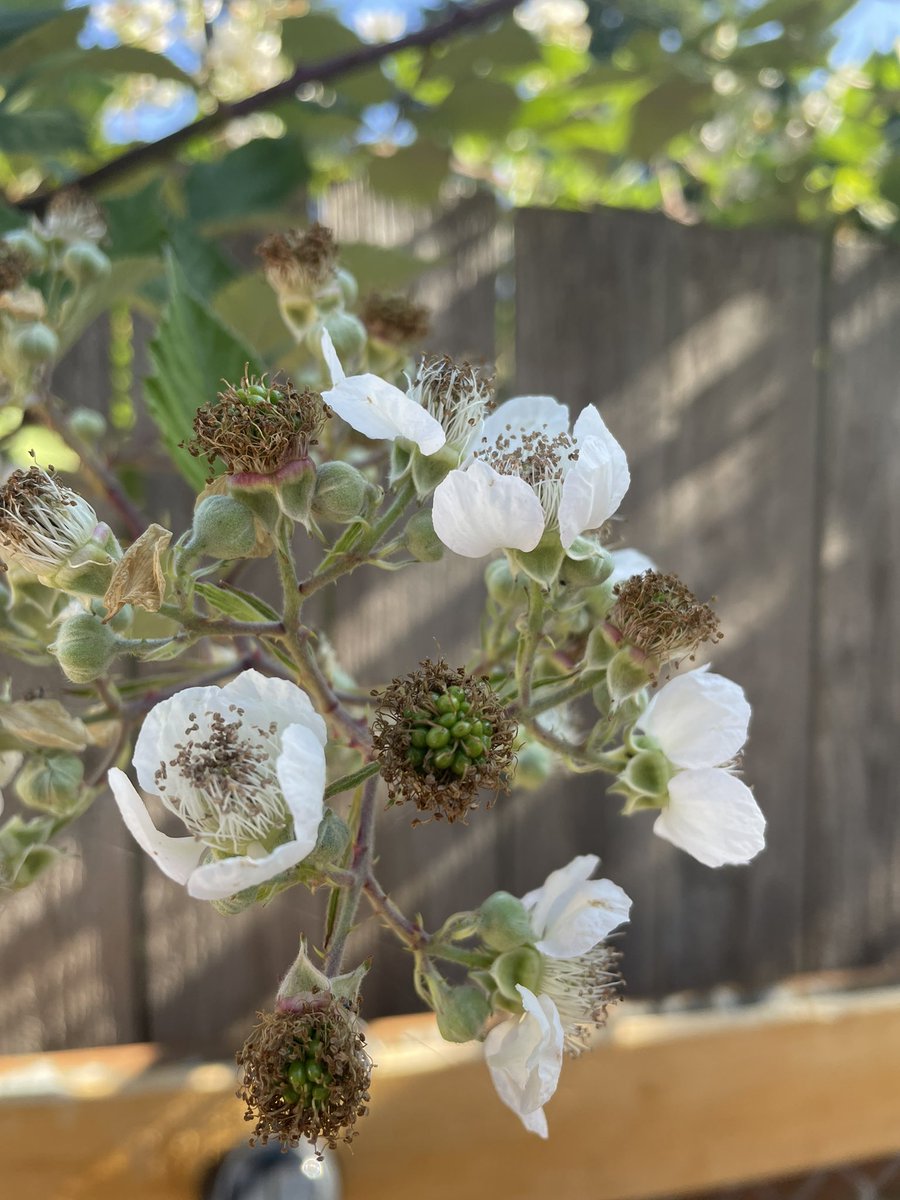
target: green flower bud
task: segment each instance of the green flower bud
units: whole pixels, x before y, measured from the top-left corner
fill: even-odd
[[[359,287],[356,279],[345,267],[338,267],[336,271],[336,278],[342,294],[344,303],[347,308],[351,308],[355,305],[359,295]]]
[[[518,984],[533,992],[538,992],[543,970],[543,959],[541,954],[532,946],[523,946],[500,954],[491,967],[491,974],[501,995],[508,1000],[520,1002],[520,996],[516,989]]]
[[[14,334],[13,343],[16,352],[24,361],[34,364],[41,364],[54,360],[59,351],[59,341],[55,332],[42,322],[33,322],[22,327]]]
[[[623,776],[624,781],[632,789],[645,795],[662,798],[667,794],[669,781],[672,774],[671,766],[665,755],[658,751],[642,750],[629,761]]]
[[[534,550],[527,552],[512,550],[506,551],[512,568],[525,574],[531,579],[545,587],[549,587],[557,578],[565,556],[557,530],[552,530],[545,533]]]
[[[347,524],[368,514],[380,499],[381,491],[350,464],[342,461],[332,461],[324,464],[317,470],[311,508],[313,515],[319,519],[340,524]]]
[[[485,570],[484,576],[486,588],[491,599],[504,607],[511,606],[515,600],[519,606],[524,606],[526,599],[526,591],[521,581],[517,580],[510,567],[508,560],[504,557],[491,561]]]
[[[256,547],[256,520],[253,513],[246,503],[234,494],[208,495],[196,506],[190,535],[184,545],[184,552],[191,557],[203,555],[220,560],[237,559],[251,556]]]
[[[458,986],[432,986],[429,982],[429,990],[436,1015],[438,1028],[443,1038],[449,1042],[462,1043],[479,1038],[491,1013],[491,1006],[483,991],[471,983]]]
[[[612,572],[613,566],[611,555],[605,550],[589,539],[577,538],[566,554],[560,573],[560,580],[572,588],[590,587],[602,584]]]
[[[292,520],[309,528],[311,508],[317,480],[316,466],[309,459],[290,464],[279,473],[276,489],[276,497],[281,511]]]
[[[103,414],[96,410],[84,407],[79,407],[72,411],[68,419],[69,428],[79,437],[89,442],[97,442],[105,436],[107,429],[107,422]]]
[[[495,950],[508,951],[533,941],[534,935],[528,913],[522,901],[506,892],[500,890],[484,901],[477,912],[478,932],[485,943]]]
[[[43,242],[29,229],[19,229],[8,232],[2,239],[6,246],[15,252],[23,254],[29,261],[33,268],[39,268],[45,264],[47,257],[47,252]]]
[[[443,557],[444,547],[434,530],[431,510],[422,510],[413,516],[407,524],[404,536],[405,545],[410,554],[420,562],[433,562],[438,561]]]
[[[322,322],[322,326],[330,335],[339,359],[343,362],[353,362],[359,358],[366,346],[367,336],[365,328],[361,321],[351,313],[339,309],[327,314]],[[317,326],[309,336],[320,354],[321,330]]]
[[[28,759],[18,776],[15,785],[17,793],[24,804],[30,808],[59,817],[69,816],[77,810],[81,796],[84,773],[83,761],[74,755],[62,753],[35,756]]]
[[[104,674],[116,657],[118,650],[118,637],[91,612],[81,612],[65,619],[60,626],[55,641],[49,648],[56,658],[63,672],[70,681],[77,683],[89,683]]]
[[[90,284],[108,276],[111,270],[111,263],[106,254],[91,242],[79,241],[69,246],[62,259],[62,269],[77,285]]]
[[[593,617],[602,620],[607,617],[615,601],[613,586],[608,581],[601,584],[585,589],[580,597]]]
[[[618,707],[621,703],[640,692],[651,680],[652,676],[647,666],[645,657],[631,647],[625,647],[616,653],[609,662],[606,681],[614,706]]]

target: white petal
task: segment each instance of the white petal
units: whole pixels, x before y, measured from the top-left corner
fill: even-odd
[[[332,380],[332,384],[336,385],[344,380],[346,376],[339,359],[331,337],[327,330],[323,329],[321,341],[322,352]]]
[[[318,829],[323,815],[326,766],[324,749],[316,734],[306,726],[297,724],[285,730],[282,740],[282,752],[276,764],[278,780],[294,821],[294,842],[306,847],[306,854],[310,853],[316,844]]]
[[[590,881],[588,877],[600,862],[595,855],[578,856],[566,867],[552,873],[543,887],[523,898],[523,902],[531,911],[532,926],[538,938],[537,949],[549,957],[568,958],[587,953],[629,917],[631,902],[624,890],[608,879]]]
[[[548,996],[537,996],[519,984],[524,1012],[520,1018],[504,1022],[490,1031],[485,1040],[485,1058],[499,1098],[523,1118],[533,1117],[525,1126],[545,1136],[545,1128],[535,1116],[556,1090],[562,1065],[563,1032],[558,1010]]]
[[[425,455],[433,454],[445,444],[446,436],[440,423],[424,408],[398,388],[372,373],[344,378],[328,391],[322,393],[324,401],[346,422],[366,437],[382,440],[393,440],[399,437],[414,442]]]
[[[669,803],[654,823],[655,833],[691,855],[705,865],[711,867],[748,862],[765,847],[765,819],[748,787],[728,771],[717,768],[679,771],[669,783]]]
[[[520,442],[522,433],[545,431],[551,438],[562,433],[568,433],[570,425],[570,416],[568,408],[550,396],[527,395],[513,398],[503,403],[484,420],[483,438],[492,446],[500,436],[511,441],[510,449],[514,449]]]
[[[185,731],[191,722],[190,715],[219,711],[219,700],[222,689],[213,686],[184,689],[154,706],[145,719],[136,742],[133,761],[140,785],[147,792],[157,794],[158,790],[155,775],[161,764],[170,762],[176,752],[174,748],[175,743],[183,740]]]
[[[235,704],[244,709],[249,721],[261,725],[276,721],[280,732],[295,724],[303,724],[315,733],[321,745],[325,745],[327,738],[326,723],[316,711],[308,694],[289,680],[266,676],[256,670],[247,669],[222,688],[221,701],[227,705]]]
[[[472,558],[482,557],[499,549],[533,550],[540,540],[544,527],[544,515],[539,499],[531,487],[520,477],[501,475],[483,461],[475,460],[464,470],[452,470],[435,490],[432,515],[435,531],[442,542],[455,553]]]
[[[548,1126],[546,1117],[543,1108],[540,1108],[531,1113],[523,1114],[519,1114],[521,1122],[527,1130],[546,1140],[548,1137]]]
[[[613,570],[606,582],[611,586],[637,575],[643,574],[647,571],[657,571],[657,566],[649,557],[638,550],[631,548],[622,548],[611,552]]]
[[[740,686],[727,678],[700,669],[672,678],[656,693],[637,723],[639,727],[658,741],[663,751],[673,764],[687,768],[712,767],[727,763],[737,754],[746,741],[751,709]]]
[[[559,509],[559,518],[561,541],[566,548],[583,532],[598,528],[617,511],[629,487],[630,475],[626,457],[621,447],[607,430],[596,410],[591,405],[579,416],[575,429],[579,457],[569,469],[564,479]],[[596,427],[602,428],[602,435],[584,436],[584,431]]]
[[[108,779],[113,795],[126,826],[141,848],[154,859],[160,869],[170,878],[181,884],[186,883],[199,862],[204,850],[203,844],[191,837],[173,838],[157,830],[150,817],[143,800],[126,775],[116,767],[108,771]]]
[[[270,853],[257,858],[249,856],[236,856],[198,866],[188,879],[187,890],[192,897],[207,900],[227,899],[245,889],[264,883],[292,867],[306,857],[309,852],[307,845],[294,841],[279,846]]]

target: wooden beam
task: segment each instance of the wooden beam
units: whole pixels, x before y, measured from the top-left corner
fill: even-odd
[[[465,1194],[475,1200],[545,1200],[547,1194],[596,1200],[643,1200],[672,1197],[900,1152],[900,988],[837,996],[785,997],[742,1009],[680,1014],[651,1014],[622,1008],[593,1052],[565,1065],[560,1091],[548,1107],[550,1141],[528,1136],[495,1096],[477,1048],[450,1046],[440,1040],[430,1017],[388,1018],[371,1025],[375,1071],[371,1110],[351,1153],[342,1156],[346,1200],[450,1200]],[[247,1135],[230,1067],[220,1064],[166,1066],[154,1047],[135,1047],[0,1059],[0,1130],[3,1194],[25,1200],[197,1200],[199,1181],[218,1156]]]

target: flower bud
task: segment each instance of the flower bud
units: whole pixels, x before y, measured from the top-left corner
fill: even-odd
[[[602,620],[607,617],[614,602],[613,585],[608,581],[585,589],[580,597],[589,612],[594,618]]]
[[[336,271],[336,278],[340,288],[344,304],[347,308],[351,308],[355,305],[359,295],[359,287],[356,279],[350,271],[343,267],[338,267]]]
[[[482,989],[472,984],[452,986],[433,984],[429,977],[428,985],[439,1031],[445,1040],[455,1043],[463,1043],[479,1038],[491,1013],[491,1005]]]
[[[324,464],[317,470],[312,505],[312,514],[319,519],[340,524],[347,524],[369,513],[378,501],[381,491],[350,464],[342,461],[331,461]]]
[[[42,267],[46,261],[47,251],[42,241],[30,229],[18,229],[5,234],[2,240],[3,244],[11,251],[24,257],[32,269]]]
[[[615,629],[605,624],[601,624],[593,629],[588,638],[585,659],[586,665],[591,668],[606,669],[621,647],[621,637]]]
[[[537,741],[529,739],[517,752],[514,778],[516,786],[529,790],[535,790],[543,786],[551,776],[555,768],[555,761],[552,752]]]
[[[509,1001],[520,1002],[517,984],[522,986],[533,992],[538,992],[543,970],[543,957],[533,946],[522,946],[500,954],[491,967],[491,974],[501,995]]]
[[[500,890],[484,901],[477,912],[477,924],[478,932],[485,943],[495,950],[507,951],[534,941],[534,935],[528,913],[522,901],[506,892]]]
[[[608,664],[606,683],[615,708],[624,701],[638,693],[652,681],[652,674],[643,655],[631,647],[624,647],[615,654]]]
[[[90,284],[108,276],[111,270],[111,263],[107,255],[91,242],[85,241],[78,241],[69,246],[62,258],[62,270],[78,285]]]
[[[418,562],[433,562],[438,561],[443,557],[444,547],[434,530],[431,510],[423,509],[414,515],[407,524],[404,535],[404,540],[407,550]]]
[[[496,603],[504,607],[511,606],[515,600],[518,607],[524,606],[526,599],[526,591],[521,581],[516,578],[511,569],[508,559],[504,557],[491,561],[485,570],[484,576],[486,588],[489,595]]]
[[[673,772],[666,756],[659,751],[651,750],[643,750],[630,759],[622,778],[630,788],[644,795],[662,798],[667,794],[669,781]]]
[[[342,362],[355,361],[360,357],[365,347],[367,338],[365,327],[357,317],[341,309],[327,314],[322,322],[313,329],[308,336],[308,342],[312,351],[321,353],[322,329],[326,330],[331,338],[337,355]]]
[[[59,351],[59,340],[55,332],[43,322],[33,322],[18,329],[13,338],[13,345],[16,352],[25,362],[38,365],[51,361],[56,357]]]
[[[583,537],[575,540],[567,552],[560,571],[560,581],[572,588],[582,588],[600,585],[609,577],[613,569],[613,562],[610,553],[591,540]]]
[[[84,766],[81,759],[72,754],[55,753],[30,757],[18,775],[15,786],[17,793],[24,804],[30,808],[59,817],[70,816],[77,810],[81,796],[84,773]]]
[[[256,519],[250,508],[235,495],[207,495],[195,509],[190,535],[184,545],[184,551],[189,557],[204,556],[223,560],[238,559],[250,556],[256,545]]]
[[[68,419],[69,426],[73,433],[88,442],[95,443],[103,438],[107,430],[107,422],[103,414],[96,410],[84,407],[78,407],[72,411]]]
[[[91,612],[81,612],[65,619],[60,626],[55,641],[49,648],[56,658],[62,671],[70,681],[77,683],[89,683],[104,674],[115,659],[118,652],[118,639],[115,633]]]

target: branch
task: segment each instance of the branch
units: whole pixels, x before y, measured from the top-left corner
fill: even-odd
[[[94,170],[63,185],[34,194],[12,206],[24,212],[40,212],[55,195],[72,187],[91,192],[110,181],[132,173],[152,161],[169,156],[176,148],[200,136],[210,134],[229,121],[247,116],[294,96],[298,88],[309,83],[324,83],[377,64],[399,51],[411,48],[424,48],[468,30],[475,29],[494,18],[509,14],[522,0],[489,0],[483,4],[456,8],[446,20],[406,35],[391,42],[366,46],[313,65],[299,64],[288,79],[242,100],[221,105],[213,112],[155,142],[137,146]]]

